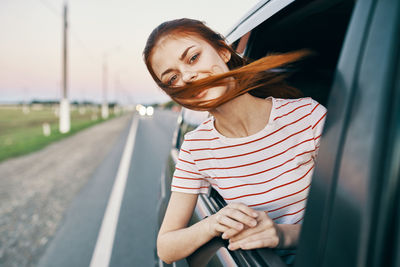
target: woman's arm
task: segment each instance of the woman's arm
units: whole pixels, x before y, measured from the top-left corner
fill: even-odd
[[[199,247],[203,244],[212,239],[211,235],[207,233],[207,227],[203,220],[187,228],[186,227],[193,213],[193,211],[197,202],[198,195],[194,194],[189,194],[176,192],[172,192],[162,225],[158,234],[157,243],[157,251],[158,255],[164,262],[169,263],[179,260],[191,254]]]
[[[235,234],[243,229],[246,225],[250,227],[256,225],[256,219],[253,219],[259,215],[255,211],[243,204],[237,203],[226,206],[217,213],[191,226],[186,227],[193,213],[199,195],[176,192],[172,192],[165,216],[158,235],[157,244],[158,255],[164,262],[169,263],[179,260],[188,256],[201,246],[213,238],[230,229]]]

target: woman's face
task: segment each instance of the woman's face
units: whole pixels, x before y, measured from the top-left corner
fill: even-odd
[[[184,36],[180,37],[174,36],[166,36],[161,39],[154,48],[151,60],[152,67],[157,77],[165,84],[169,86],[183,86],[190,82],[213,75],[229,71],[227,64],[230,58],[230,52],[226,50],[218,51],[207,42],[200,38],[195,36]],[[227,90],[226,86],[218,86],[203,91],[195,97],[202,100],[207,100],[214,99],[222,95]]]

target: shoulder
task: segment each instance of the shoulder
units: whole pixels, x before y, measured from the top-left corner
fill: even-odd
[[[302,105],[309,104],[314,100],[310,97],[306,97],[302,98],[292,99],[276,98],[272,99],[274,100],[275,108],[278,109],[285,108],[285,109],[293,107],[301,106]]]
[[[288,120],[297,118],[307,116],[311,113],[313,103],[311,102],[313,101],[309,96],[304,98],[292,99],[285,99],[279,98],[273,99],[273,113],[274,121],[278,119]]]
[[[213,118],[209,117],[200,124],[193,130],[185,134],[183,144],[185,144],[185,147],[190,147],[200,142],[203,143],[208,141],[212,141],[218,139],[213,132]]]
[[[315,109],[324,110],[326,111],[326,108],[315,100],[310,97],[306,97],[302,98],[294,99],[289,99],[275,98],[274,101],[274,106],[277,111],[284,113],[290,111],[298,110],[302,109],[308,111],[306,112],[312,113]]]

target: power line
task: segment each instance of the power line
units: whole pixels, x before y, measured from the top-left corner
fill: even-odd
[[[38,0],[41,4],[49,10],[60,19],[62,18],[62,15],[60,11],[57,11],[57,8],[56,8],[47,2],[48,1],[42,0]]]
[[[90,62],[94,64],[99,65],[99,64],[100,63],[96,62],[95,57],[88,51],[90,51],[84,43],[79,37],[77,33],[72,29],[72,28],[70,24],[69,30],[73,40],[78,44],[85,54]],[[61,12],[57,11],[57,8],[56,8],[51,4],[48,2],[44,0],[38,0],[39,4],[40,3],[47,9],[56,16],[57,16],[57,18],[61,20],[62,19],[62,15]]]
[[[69,24],[69,31],[71,38],[80,48],[85,55],[88,61],[92,63],[93,65],[100,66],[100,58],[94,56],[91,51],[86,44],[82,40],[79,36],[77,32],[71,24],[70,22]],[[56,8],[51,4],[45,0],[38,0],[38,4],[39,3],[47,9],[54,15],[61,20],[63,19],[61,12],[57,11],[57,8]],[[132,96],[127,94],[128,93],[124,90],[123,90],[127,96],[130,102],[133,102]],[[97,61],[96,58],[99,58]]]
[[[72,36],[74,40],[81,48],[84,52],[84,53],[87,57],[91,63],[98,65],[99,65],[98,59],[97,61],[96,61],[94,56],[88,51],[90,51],[82,40],[74,30],[73,32],[73,27],[70,27],[70,31]]]

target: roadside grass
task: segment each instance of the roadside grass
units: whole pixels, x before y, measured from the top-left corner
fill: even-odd
[[[105,121],[100,117],[100,109],[93,107],[77,108],[71,105],[71,129],[69,133],[65,134],[61,134],[58,129],[59,119],[57,115],[57,108],[49,106],[35,106],[29,109],[29,113],[24,113],[22,106],[0,106],[0,162],[6,159],[26,154],[43,148],[53,142],[74,134],[79,131],[98,123]],[[48,123],[52,132],[49,136],[45,136],[43,132],[43,123]],[[111,113],[108,120],[116,116]]]

